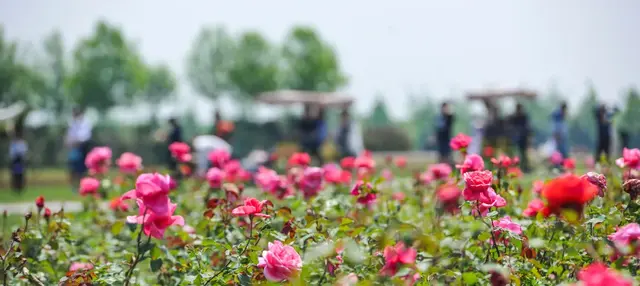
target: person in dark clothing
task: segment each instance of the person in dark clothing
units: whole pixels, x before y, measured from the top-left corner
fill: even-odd
[[[320,161],[322,161],[320,154],[320,147],[323,141],[322,134],[322,130],[324,122],[322,116],[322,112],[320,109],[312,110],[312,106],[308,105],[305,105],[304,113],[299,123],[300,141],[304,152],[307,152],[311,156],[316,158]],[[311,113],[315,110],[315,114]]]
[[[85,176],[87,169],[85,163],[85,159],[91,149],[92,127],[91,123],[85,117],[84,109],[80,107],[74,107],[72,114],[72,119],[69,126],[65,140],[65,145],[70,148],[68,156],[69,160],[71,186],[73,191],[76,192],[81,178]]]
[[[443,102],[441,106],[441,110],[436,121],[436,133],[438,149],[439,157],[440,162],[450,163],[450,154],[451,152],[449,144],[451,139],[451,132],[454,121],[454,116],[451,110],[448,102]]]
[[[515,113],[511,116],[510,120],[510,124],[512,129],[513,141],[516,145],[518,149],[520,155],[522,171],[527,172],[529,171],[528,158],[527,153],[530,128],[528,116],[524,110],[522,103],[517,103]]]
[[[620,130],[619,133],[620,138],[621,142],[621,147],[624,148],[628,148],[629,146],[630,136],[628,131],[626,130]]]
[[[9,152],[10,165],[11,177],[11,184],[14,191],[19,193],[23,190],[25,183],[25,177],[28,147],[26,141],[22,138],[22,129],[16,129],[13,137],[11,140]]]
[[[350,156],[354,156],[354,152],[351,149],[349,145],[349,139],[351,131],[351,120],[350,115],[347,109],[344,109],[341,115],[341,121],[336,140],[336,145],[338,146],[340,155],[342,158]]]
[[[175,118],[170,118],[169,121],[170,128],[171,128],[167,138],[167,145],[168,146],[176,142],[183,142],[182,131],[181,127]],[[167,146],[167,154],[168,162],[169,169],[175,171],[177,168],[177,162],[172,156]]]
[[[608,161],[610,157],[611,135],[611,130],[612,118],[616,111],[618,110],[616,109],[612,112],[607,111],[607,106],[601,103],[594,111],[597,124],[597,143],[595,157],[596,161],[600,161],[602,155]]]

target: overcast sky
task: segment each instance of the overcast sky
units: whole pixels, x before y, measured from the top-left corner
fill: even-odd
[[[553,81],[563,93],[572,97],[584,95],[587,79],[593,81],[602,99],[612,102],[620,98],[621,91],[631,86],[640,86],[640,1],[628,0],[612,1],[590,0],[556,1],[552,0],[456,1],[397,0],[393,1],[335,0],[313,1],[288,0],[252,1],[235,0],[231,1],[205,0],[197,1],[143,0],[0,0],[0,21],[9,37],[38,48],[43,37],[54,29],[61,30],[68,47],[91,32],[95,20],[104,19],[123,28],[126,36],[134,40],[145,58],[152,62],[165,62],[172,66],[181,80],[180,94],[191,99],[194,95],[185,78],[185,57],[196,34],[204,25],[224,25],[234,32],[256,28],[273,41],[280,41],[291,26],[298,24],[314,25],[326,40],[336,47],[344,70],[351,80],[345,91],[357,97],[357,107],[360,112],[368,110],[377,93],[384,95],[393,115],[401,118],[407,112],[407,93],[427,91],[434,98],[461,96],[464,91],[496,87],[529,87],[544,93]],[[207,105],[197,101],[200,110],[206,110]]]

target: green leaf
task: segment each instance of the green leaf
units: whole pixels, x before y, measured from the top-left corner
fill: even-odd
[[[346,217],[343,217],[341,220],[341,224],[340,224],[341,226],[348,225],[354,222],[354,220]]]
[[[150,260],[150,267],[153,272],[156,272],[161,268],[163,263],[162,259],[153,259],[155,260]]]
[[[483,232],[479,235],[478,236],[478,240],[483,241],[485,241],[491,238],[491,234],[488,232]]]
[[[240,283],[240,285],[244,286],[247,285],[251,285],[251,277],[245,274],[241,274],[238,276]]]
[[[463,280],[465,283],[465,285],[473,285],[477,283],[478,279],[478,277],[473,273],[469,272],[465,272],[462,276]]]
[[[119,220],[114,223],[111,228],[111,232],[114,236],[120,234],[125,224],[123,221]]]

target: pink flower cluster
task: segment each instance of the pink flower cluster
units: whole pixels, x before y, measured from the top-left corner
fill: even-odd
[[[213,167],[209,169],[205,175],[205,177],[211,188],[220,188],[224,182],[235,183],[247,181],[251,179],[251,174],[247,171],[243,169],[239,161],[235,160],[231,160],[231,156],[227,151],[219,149],[220,150],[215,150],[209,153],[208,157]]]
[[[491,171],[475,171],[471,172],[466,172],[463,176],[466,186],[463,192],[464,199],[470,201],[476,201],[476,207],[473,211],[477,214],[483,215],[483,216],[487,214],[490,208],[495,207],[497,208],[506,206],[506,200],[496,193],[491,187],[493,179],[493,175]]]
[[[350,194],[357,197],[357,202],[363,205],[367,206],[371,206],[376,203],[377,196],[373,189],[372,185],[370,183],[366,183],[362,181],[358,181],[353,187]]]
[[[136,216],[127,216],[127,222],[131,223],[135,223],[143,225],[143,230],[146,235],[160,239],[164,237],[164,233],[167,228],[173,225],[184,226],[184,220],[182,216],[175,216],[176,204],[171,203],[168,194],[170,190],[171,180],[169,176],[165,176],[155,173],[146,173],[139,176],[136,181],[135,188],[122,196],[122,200],[135,199],[139,209],[139,214]]]
[[[450,140],[450,144],[451,149],[456,150],[463,150],[467,148],[470,144],[472,140],[472,138],[466,134],[460,133],[454,137]]]
[[[108,147],[95,147],[88,153],[85,159],[85,164],[89,170],[91,174],[103,174],[107,172],[111,164],[112,150]]]
[[[169,145],[169,150],[173,158],[174,158],[179,162],[183,163],[191,161],[192,157],[191,153],[191,149],[189,145],[183,142],[175,142]]]
[[[637,148],[631,149],[624,148],[623,151],[622,157],[616,160],[616,164],[620,167],[622,168],[626,168],[640,170],[640,149]]]
[[[129,152],[124,152],[116,162],[121,172],[126,174],[130,174],[132,175],[137,174],[138,171],[142,170],[142,158],[133,153]]]
[[[461,173],[463,174],[468,172],[479,171],[483,170],[485,166],[482,157],[476,154],[470,154],[465,157],[465,159],[461,165],[456,165],[456,168],[460,169]]]

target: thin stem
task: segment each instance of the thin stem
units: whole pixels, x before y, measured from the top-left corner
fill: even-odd
[[[203,284],[204,286],[209,285],[213,279],[224,273],[228,270],[228,266],[231,264],[231,260],[227,260],[221,271],[220,271],[211,277]],[[253,215],[250,215],[250,223],[249,227],[250,233],[244,248],[243,249],[238,255],[238,256],[242,256],[245,252],[247,249],[252,237],[253,223]]]
[[[129,269],[126,273],[125,280],[125,284],[126,286],[130,285],[130,280],[133,274],[135,268],[139,262],[140,262],[146,251],[146,246],[143,252],[141,246],[142,234],[144,230],[145,219],[148,211],[146,208],[144,213],[142,221],[141,228],[138,234],[137,241],[137,253],[130,268]],[[150,242],[151,237],[149,234],[146,244],[147,247]]]

